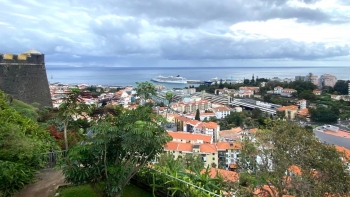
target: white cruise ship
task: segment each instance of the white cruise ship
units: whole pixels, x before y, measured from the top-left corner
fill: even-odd
[[[179,75],[175,77],[173,76],[167,76],[169,77],[161,76],[161,75],[157,77],[151,79],[151,81],[163,83],[172,83],[181,84],[185,84],[187,83],[187,79],[183,77],[180,77]]]

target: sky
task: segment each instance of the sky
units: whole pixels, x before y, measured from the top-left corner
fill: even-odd
[[[64,66],[220,66],[348,66],[350,58],[350,0],[100,0],[96,1],[76,0],[45,1],[39,0],[0,0],[0,53],[9,53],[18,54],[31,49],[35,49],[45,54],[47,65]]]

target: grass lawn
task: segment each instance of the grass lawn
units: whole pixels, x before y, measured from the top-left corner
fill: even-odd
[[[59,191],[60,195],[60,197],[98,197],[98,194],[97,196],[89,185],[80,185],[82,186],[77,186],[64,188]],[[152,194],[148,193],[148,192],[141,189],[135,186],[130,184],[131,185],[126,186],[122,195],[122,197],[152,197]]]

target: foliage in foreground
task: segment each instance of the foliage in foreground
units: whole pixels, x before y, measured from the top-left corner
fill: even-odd
[[[263,192],[267,193],[272,196],[280,196],[284,194],[300,196],[324,196],[326,193],[331,194],[336,194],[340,196],[347,196],[349,193],[350,176],[346,171],[346,166],[334,146],[328,145],[324,145],[315,138],[312,132],[297,125],[284,122],[270,122],[267,128],[261,130],[256,133],[256,141],[245,140],[242,145],[242,151],[239,164],[242,172],[246,172],[245,176],[241,176],[240,184],[244,184],[249,191],[254,191],[257,187]]]
[[[58,191],[61,197],[98,197],[98,196],[89,185],[80,185],[78,186],[74,186],[66,188],[63,188]],[[153,197],[153,195],[144,190],[133,185],[130,184],[126,186],[121,197]]]
[[[154,195],[162,196],[201,197],[220,195],[224,191],[230,191],[234,185],[234,183],[226,182],[223,177],[218,173],[215,177],[211,177],[209,168],[205,169],[203,168],[204,164],[200,156],[193,155],[182,158],[174,159],[172,154],[166,153],[160,155],[157,165],[155,163],[152,168],[146,167],[142,168],[136,175],[136,181],[147,185],[151,188]]]
[[[74,147],[69,151],[67,159],[67,165],[63,170],[66,181],[76,184],[89,184],[99,196],[120,196],[124,188],[139,169],[155,158],[155,156],[163,150],[163,147],[171,138],[161,125],[164,119],[152,113],[152,109],[147,107],[139,107],[134,110],[117,110],[119,114],[115,116],[106,116],[97,124],[90,129],[93,131],[93,136],[87,138],[84,145]],[[105,186],[101,189],[96,185],[103,182]]]
[[[32,180],[36,169],[41,163],[38,153],[49,152],[50,148],[55,148],[54,140],[50,137],[49,133],[39,126],[37,122],[34,121],[30,118],[22,115],[10,106],[9,97],[0,91],[0,167],[0,196],[8,196],[14,193],[23,187]]]

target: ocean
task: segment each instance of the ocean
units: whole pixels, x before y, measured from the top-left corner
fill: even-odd
[[[247,78],[251,80],[253,73],[255,77],[264,78],[271,78],[275,77],[284,78],[293,78],[296,76],[305,76],[310,72],[319,76],[326,73],[334,75],[339,79],[350,79],[350,67],[199,67],[119,67],[71,67],[53,66],[47,65],[46,67],[48,79],[50,83],[60,82],[66,84],[80,84],[82,83],[92,85],[118,85],[122,86],[131,85],[135,86],[136,81],[137,82],[149,81],[150,79],[159,75],[168,76],[175,76],[179,75],[188,79],[189,80],[209,80],[216,77],[220,79],[232,79],[237,80]],[[184,87],[189,85],[183,84],[165,84],[166,86],[171,88],[176,87]]]

